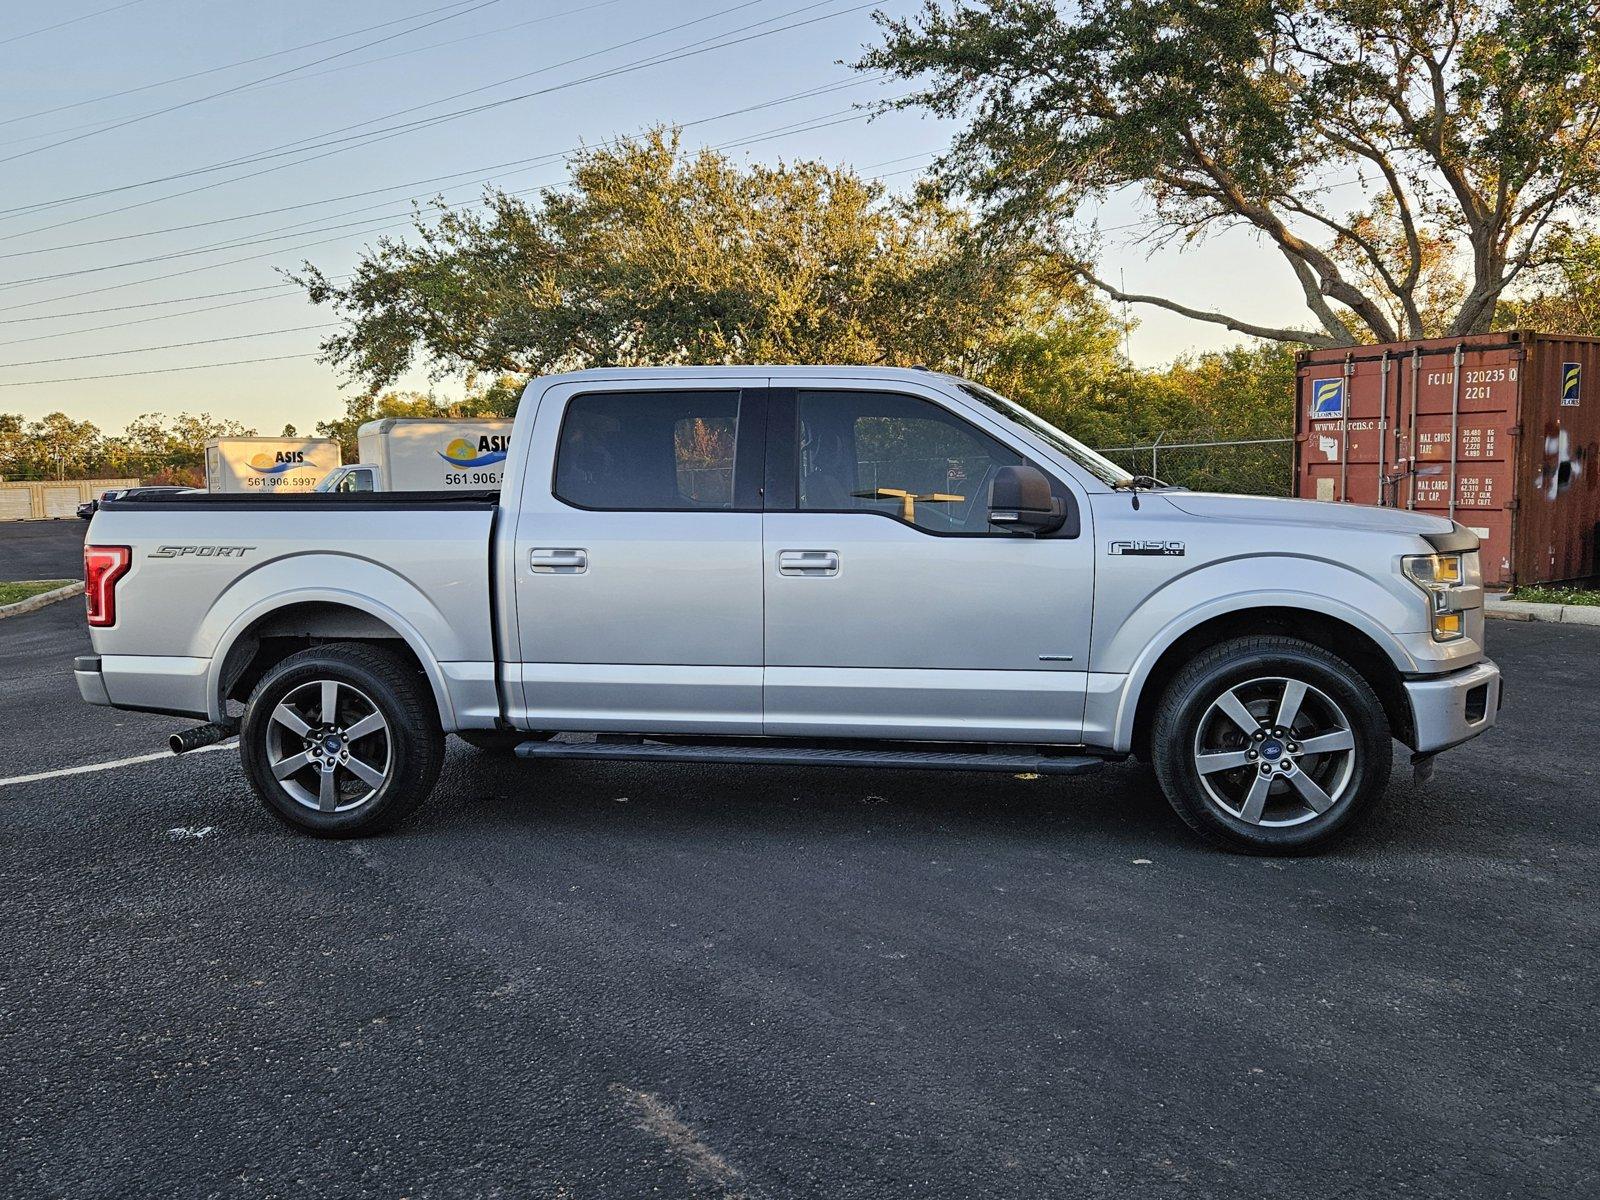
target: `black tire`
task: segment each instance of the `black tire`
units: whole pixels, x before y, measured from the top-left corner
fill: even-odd
[[[433,791],[444,758],[444,739],[431,689],[414,667],[389,652],[363,643],[334,643],[297,652],[270,669],[255,687],[247,706],[240,732],[241,762],[253,788],[268,809],[292,827],[317,836],[354,838],[387,830],[414,812]],[[327,730],[344,754],[342,759],[320,737],[309,737],[298,725],[322,731],[327,694],[321,685],[333,683],[334,717]],[[306,763],[280,781],[273,764],[283,767],[312,752],[322,757]],[[353,738],[342,736],[372,721],[374,712],[382,716],[382,729]],[[328,797],[319,764],[336,760]],[[356,768],[366,770],[368,778],[356,777]],[[381,782],[372,784],[371,775],[381,775]]]
[[[1375,807],[1385,793],[1392,765],[1391,732],[1380,700],[1360,673],[1338,656],[1314,644],[1286,636],[1250,636],[1226,642],[1201,653],[1172,679],[1159,702],[1152,731],[1152,758],[1163,792],[1179,815],[1195,832],[1234,852],[1287,855],[1318,852],[1349,831]],[[1291,691],[1299,697],[1289,726],[1275,725]],[[1262,727],[1247,733],[1246,718],[1252,718]]]
[[[527,741],[545,741],[553,737],[553,733],[539,732],[488,730],[456,730],[456,736],[469,745],[482,752],[500,755],[512,755],[517,746]]]

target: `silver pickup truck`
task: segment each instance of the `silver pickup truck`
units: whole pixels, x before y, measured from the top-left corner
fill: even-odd
[[[484,751],[523,756],[1076,774],[1133,754],[1150,762],[1166,796],[1190,827],[1230,849],[1274,853],[1305,851],[1348,829],[1384,795],[1397,739],[1419,763],[1490,728],[1500,703],[1500,672],[1485,656],[1478,539],[1453,522],[1408,511],[1190,492],[1131,475],[1005,398],[963,379],[916,369],[787,367],[602,370],[535,379],[522,396],[499,493],[154,497],[106,502],[90,526],[85,570],[94,654],[76,661],[78,689],[89,703],[197,717],[208,723],[173,737],[176,751],[239,733],[243,768],[261,799],[286,822],[314,834],[353,835],[383,829],[413,811],[435,787],[447,732]]]

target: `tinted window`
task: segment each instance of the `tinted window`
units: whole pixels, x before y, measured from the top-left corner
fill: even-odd
[[[1022,464],[1023,458],[973,426],[929,401],[892,393],[800,391],[796,394],[799,431],[799,508],[803,510],[862,510],[882,512],[933,532],[989,533],[988,492],[994,471],[1001,466]]]
[[[580,395],[570,402],[564,418],[556,458],[555,493],[558,498],[586,508],[620,510],[723,509],[733,508],[735,444],[738,426],[738,391],[661,391]]]

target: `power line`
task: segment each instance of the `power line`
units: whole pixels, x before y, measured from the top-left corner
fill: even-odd
[[[205,174],[235,166],[246,165],[316,149],[339,142],[355,141],[362,137],[381,135],[384,130],[372,130],[357,137],[337,139],[308,146],[306,143],[330,137],[335,134],[346,132],[453,99],[458,97],[450,96],[434,101],[389,113],[373,119],[285,143],[281,143],[247,155],[197,168],[131,184],[46,202],[0,210],[0,215],[35,211],[82,199],[129,190],[158,183]],[[731,8],[723,10],[649,34],[566,60],[544,66],[517,78],[553,69],[596,56],[695,24],[762,2],[762,0],[743,0]],[[419,127],[425,127],[427,122],[414,122]],[[501,81],[488,87],[498,86],[507,81]]]
[[[454,0],[450,4],[318,39],[279,50],[161,80],[124,89],[30,113],[0,119],[0,126],[3,126],[86,106],[230,70],[328,44],[411,21],[466,4],[472,0]],[[102,122],[93,121],[75,126],[51,131],[15,140],[25,141],[44,136],[52,136],[57,133],[71,132]],[[537,19],[544,20],[617,2],[621,0],[604,0],[603,4],[590,5]],[[403,54],[414,53],[432,46],[401,52]],[[313,78],[330,72],[317,72]],[[432,44],[445,46],[450,42]],[[386,61],[381,58],[368,61]],[[1,144],[17,144],[13,141]]]
[[[90,333],[122,328],[197,315],[209,315],[223,310],[277,300],[304,300],[301,291],[297,288],[292,291],[287,290],[275,295],[261,296],[229,303],[140,318],[57,332],[0,341],[0,347],[18,345],[67,337],[77,337]]]
[[[368,145],[456,119],[560,91],[741,44],[833,18],[875,7],[875,3],[867,3],[753,34],[695,48],[667,52],[587,76],[478,105],[343,138],[334,138],[316,145],[261,153],[151,179],[0,210],[0,216],[20,215],[160,183],[273,159],[352,142]],[[298,163],[282,164],[224,182],[234,182],[313,160],[327,154],[300,159]],[[168,198],[190,194],[218,184],[171,194]],[[333,154],[360,147],[345,145],[327,152]],[[802,11],[820,6],[814,3],[792,11]]]
[[[120,235],[0,254],[0,260],[95,246],[277,214],[452,180],[481,177],[484,172],[505,171],[539,163],[582,150],[581,146],[416,180],[247,213]],[[687,128],[832,92],[879,82],[888,76],[857,76],[715,115],[679,124],[678,128]],[[85,215],[9,235],[17,239],[117,214],[191,193],[179,192],[115,209]],[[421,199],[420,194],[405,199]]]
[[[163,300],[69,312],[0,319],[0,325],[18,324],[127,311],[193,301],[247,294],[268,290],[284,291],[294,286],[286,283],[282,283],[213,293],[172,298]],[[31,304],[14,306],[14,308],[37,308],[39,303],[48,303],[53,301],[44,301]]]
[[[62,139],[0,158],[0,163],[6,163],[68,145],[105,133],[160,116],[200,105],[243,90],[252,85],[282,78],[312,67],[397,39],[441,23],[459,18],[492,6],[503,0],[480,0],[465,10],[453,5],[456,10],[412,28],[399,31],[360,45],[348,48],[298,66],[291,67],[262,78],[131,117]]]
[[[292,360],[305,360],[314,358],[314,354],[300,353],[246,359],[126,372],[36,380],[0,382],[0,388],[27,387],[63,383],[105,380],[164,374]]]
[[[140,347],[129,349],[0,364],[0,370],[26,366],[43,365],[151,352],[252,339],[256,338],[311,331],[336,327],[339,322],[325,322],[317,324],[183,342],[156,346]]]
[[[51,25],[0,39],[0,46],[7,45],[111,13],[145,2],[145,0],[124,0],[124,2],[114,5]]]
[[[351,70],[466,42],[488,37],[582,12],[611,6],[624,0],[600,0],[600,2],[516,22],[456,38],[449,39],[387,54],[323,71],[314,72],[306,76],[306,80],[318,78],[345,70]],[[277,84],[263,84],[262,88],[280,86]]]
[[[267,148],[271,150],[283,149],[373,125],[487,91],[594,58],[700,24],[760,4],[766,0],[743,0],[732,6],[637,37],[498,80],[407,107],[321,133]],[[741,32],[833,2],[833,0],[815,0],[810,4],[706,38],[699,39],[675,50],[692,48],[731,34]]]
[[[356,225],[363,225],[374,219],[410,218],[411,212],[385,214],[383,218],[369,218],[307,230],[303,226],[325,218],[317,218],[263,231],[249,237],[228,239],[207,245],[134,259],[0,282],[0,290],[184,258],[225,250],[244,248],[286,238],[334,231]],[[868,113],[853,108],[840,110],[710,147],[716,150],[752,145],[778,138],[866,119]],[[334,216],[350,216],[386,206],[388,202],[354,209]],[[540,158],[545,162],[556,161],[576,150],[550,152]],[[525,195],[537,188],[509,193],[513,195]]]
[[[212,363],[192,364],[182,366],[96,375],[24,381],[0,382],[0,387],[15,387],[40,386],[59,383],[96,381],[175,373],[283,361],[315,359],[316,355],[309,353],[301,353]],[[129,351],[117,351],[55,359],[35,360],[23,363],[5,364],[11,366],[42,365],[46,363],[73,361],[82,359],[117,356],[121,354],[180,348],[191,346],[249,339],[286,333],[302,332],[335,327],[339,322],[321,324],[196,341],[141,348]],[[868,166],[886,165],[913,158],[935,158],[937,151],[918,155],[909,155]],[[886,178],[921,170],[920,164],[887,173],[879,178]],[[282,298],[288,298],[284,295],[258,298],[264,300]],[[236,292],[212,294],[218,297],[243,293]],[[174,300],[154,303],[174,303],[179,301]],[[254,303],[259,301],[252,300],[239,303]],[[125,324],[134,324],[142,322],[126,322]],[[120,311],[116,310],[93,310],[98,311]],[[238,305],[218,306],[233,307]]]
[[[46,300],[0,307],[0,312],[7,312],[22,308],[33,308],[39,303],[50,303],[58,300],[71,299],[108,292],[203,272],[209,270],[267,258],[283,253],[290,253],[344,241],[345,235],[287,247],[281,247],[255,254],[137,280],[132,280],[50,298]],[[354,231],[354,235],[381,232],[402,227],[410,222],[397,222],[387,221]],[[320,230],[306,230],[301,233],[319,233],[346,226],[335,226]],[[228,248],[244,248],[249,242],[239,242]],[[511,195],[527,194],[538,189],[531,188]],[[366,225],[366,222],[349,222],[348,225]],[[860,117],[869,115],[864,113]]]
[[[248,67],[253,62],[262,62],[326,45],[331,42],[340,42],[348,37],[355,37],[392,26],[401,26],[406,22],[444,11],[448,8],[458,8],[471,0],[454,0],[446,5],[380,22],[374,26],[365,26],[328,37],[321,37],[313,42],[302,42],[298,45],[230,62],[226,62],[218,67],[208,67],[204,70],[192,70],[186,75],[178,75],[151,83],[145,83],[118,91],[111,91],[67,104],[60,104],[52,109],[39,109],[35,112],[25,112],[17,117],[0,118],[0,125],[12,125],[39,117],[48,117],[55,112],[66,112],[70,109],[78,109],[125,96],[132,96],[140,91],[151,91],[176,83],[186,83],[193,78],[200,78],[237,67]],[[52,130],[48,133],[34,134],[34,138],[49,138],[57,133],[70,133],[100,122],[89,122],[84,125],[75,125],[65,130]],[[32,141],[32,138],[19,138],[18,141]],[[14,142],[2,142],[7,146],[13,146]]]
[[[7,364],[0,364],[0,368],[8,367],[38,365],[103,357],[112,357],[120,354],[137,353],[230,341],[247,340],[257,337],[272,336],[280,334],[336,327],[337,321],[320,324],[218,338],[117,351],[38,360]],[[205,309],[199,309],[181,313],[116,323],[74,331],[69,334],[54,334],[18,339],[0,345],[9,345],[79,334],[146,323],[153,321],[216,311],[221,309],[262,302],[267,300],[292,298],[288,292],[282,295],[266,296]],[[789,132],[806,132],[812,129],[840,123],[836,121],[815,121],[809,126],[790,128]],[[920,170],[918,165],[889,173],[883,178]],[[886,160],[890,163],[917,157],[931,157],[924,154]],[[768,135],[748,139],[752,142],[767,140]],[[736,142],[727,145],[740,144]]]

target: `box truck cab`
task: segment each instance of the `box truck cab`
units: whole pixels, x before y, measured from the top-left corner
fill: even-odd
[[[205,447],[206,491],[216,494],[302,493],[314,491],[324,476],[341,464],[342,456],[338,442],[327,438],[282,438],[237,437],[209,439]]]
[[[358,429],[358,460],[327,476],[317,491],[348,493],[383,491],[478,491],[499,489],[514,422],[510,419],[466,419],[444,420],[393,418],[367,422]]]

